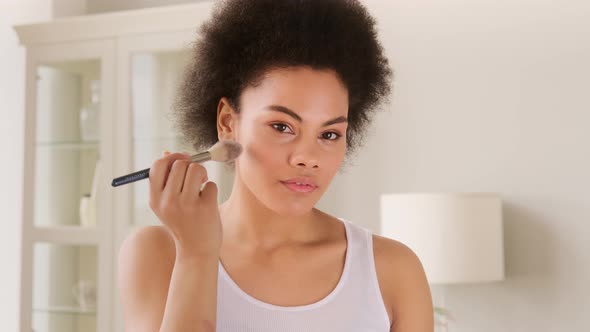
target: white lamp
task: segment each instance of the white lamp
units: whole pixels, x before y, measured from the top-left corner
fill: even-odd
[[[381,235],[401,242],[414,251],[421,261],[430,284],[442,284],[473,283],[499,281],[504,279],[504,263],[502,209],[500,196],[493,193],[404,193],[381,195]]]

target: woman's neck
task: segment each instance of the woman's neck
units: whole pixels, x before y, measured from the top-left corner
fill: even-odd
[[[245,187],[236,183],[228,200],[219,205],[220,216],[222,221],[224,241],[231,243],[269,249],[292,244],[298,244],[315,241],[321,234],[322,225],[317,221],[321,219],[321,212],[314,208],[301,215],[281,215],[270,209],[265,205]]]

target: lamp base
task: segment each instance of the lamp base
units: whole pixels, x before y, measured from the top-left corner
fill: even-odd
[[[450,310],[446,307],[446,290],[445,286],[431,286],[431,290],[433,290],[433,300],[435,323],[435,332],[448,332],[448,325],[449,321],[453,320]]]

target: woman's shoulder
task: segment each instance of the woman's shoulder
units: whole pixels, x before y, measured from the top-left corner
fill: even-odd
[[[373,246],[374,254],[376,259],[385,260],[391,262],[395,262],[413,265],[419,263],[417,255],[406,245],[399,241],[372,233]]]
[[[171,253],[175,253],[175,246],[173,238],[167,229],[162,225],[154,225],[152,226],[146,226],[136,229],[129,234],[123,242],[120,249],[120,254],[124,253],[133,254],[138,254],[137,250],[143,253],[150,254],[160,253],[163,255],[168,255]]]
[[[407,285],[406,280],[415,280],[425,274],[424,273],[422,265],[418,257],[413,250],[401,242],[372,233],[373,250],[376,268],[380,282],[383,286],[394,288],[389,290],[393,293],[398,293],[399,290],[395,288],[400,285]],[[381,279],[384,279],[382,284]]]
[[[132,283],[148,283],[153,279],[154,273],[162,273],[163,280],[170,275],[173,268],[176,255],[176,249],[174,241],[168,230],[162,225],[155,225],[142,227],[129,234],[120,247],[118,255],[118,263],[120,278],[124,281],[130,278]]]
[[[400,316],[396,308],[410,308],[417,305],[421,308],[427,307],[430,300],[430,291],[423,267],[418,257],[413,250],[404,244],[396,240],[384,237],[376,234],[372,234],[373,242],[373,248],[376,272],[381,291],[390,319]]]
[[[129,234],[122,244],[119,252],[118,269],[117,273],[118,279],[117,283],[126,326],[131,330],[138,331],[156,330],[160,328],[169,287],[176,256],[175,245],[172,236],[162,224],[155,226],[146,226],[138,229]]]
[[[372,240],[373,252],[376,264],[386,277],[397,277],[401,270],[412,271],[419,274],[422,270],[422,266],[420,260],[413,250],[401,242],[394,239],[389,238],[376,234],[369,229],[344,218],[334,216],[324,213],[325,218],[334,223],[346,223],[350,227],[369,234]]]

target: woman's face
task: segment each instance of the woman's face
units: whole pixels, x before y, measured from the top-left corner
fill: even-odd
[[[334,71],[320,71],[305,67],[270,70],[255,87],[248,87],[242,93],[240,103],[241,114],[238,118],[234,116],[234,139],[243,146],[243,152],[236,161],[236,176],[239,176],[243,189],[249,192],[268,208],[282,215],[301,215],[310,211],[320,199],[340,167],[345,155],[348,106],[348,92]],[[300,186],[290,182],[310,182],[311,186]]]

